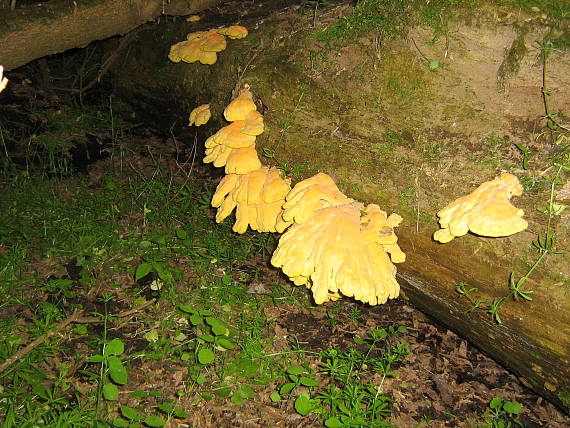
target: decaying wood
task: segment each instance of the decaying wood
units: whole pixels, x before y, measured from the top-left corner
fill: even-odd
[[[0,62],[6,70],[11,70],[38,58],[66,51],[73,48],[81,48],[96,40],[102,40],[117,35],[122,35],[145,23],[153,20],[162,15],[185,15],[197,13],[222,1],[220,0],[197,0],[190,2],[186,0],[97,0],[89,2],[81,1],[52,0],[30,6],[17,7],[13,12],[7,9],[0,9]]]

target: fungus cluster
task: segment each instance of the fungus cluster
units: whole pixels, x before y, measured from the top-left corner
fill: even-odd
[[[204,162],[225,168],[225,175],[217,186],[210,205],[217,208],[216,222],[222,222],[235,210],[234,232],[243,233],[249,228],[256,231],[283,233],[271,260],[272,265],[281,268],[295,285],[304,285],[310,289],[317,304],[338,299],[342,294],[372,305],[381,304],[399,295],[400,288],[396,278],[396,263],[404,263],[406,256],[399,246],[394,229],[402,222],[402,217],[394,213],[389,215],[376,204],[365,205],[343,194],[329,175],[319,173],[298,183],[291,190],[290,181],[279,169],[262,165],[255,149],[256,137],[263,133],[265,128],[263,117],[257,110],[249,85],[245,84],[237,97],[224,109],[223,116],[230,123],[206,139]],[[484,183],[472,193],[456,200],[438,213],[441,229],[434,233],[434,240],[444,243],[470,232],[486,236],[506,236],[524,230],[527,226],[522,210],[515,208],[510,202],[511,197],[522,195],[522,187],[515,176],[505,173],[489,182]],[[195,108],[190,115],[190,125],[200,126],[210,118],[209,104]]]
[[[206,152],[205,163],[212,163],[216,167],[225,167],[226,174],[245,174],[261,167],[261,163],[255,149],[256,136],[260,135],[264,129],[263,116],[258,112],[247,84],[238,96],[224,109],[224,116],[230,125],[224,127],[205,141]]]
[[[342,294],[373,305],[385,303],[387,299],[397,297],[399,293],[399,286],[395,278],[396,270],[393,262],[404,262],[405,256],[397,244],[397,238],[392,229],[402,221],[400,216],[393,214],[389,216],[376,205],[372,204],[366,206],[342,194],[328,175],[321,173],[298,183],[287,196],[282,216],[285,221],[294,221],[293,225],[284,233],[271,260],[272,265],[280,268],[297,285],[304,285],[310,289],[317,304],[336,299]]]
[[[522,218],[524,211],[513,206],[510,202],[511,197],[522,195],[522,187],[517,178],[509,173],[504,173],[494,179],[482,184],[474,191],[468,195],[459,198],[437,213],[441,228],[433,234],[433,239],[445,244],[456,237],[463,236],[469,231],[478,235],[494,237],[508,236],[527,229],[528,223]]]
[[[182,61],[188,63],[198,62],[209,65],[214,64],[217,60],[217,53],[225,49],[227,44],[226,37],[233,39],[240,39],[246,37],[248,33],[247,28],[240,26],[229,26],[231,27],[194,32],[187,35],[187,40],[177,43],[171,47],[168,57],[171,61],[176,62]]]
[[[279,169],[262,166],[255,148],[256,137],[264,132],[264,124],[262,115],[258,111],[247,83],[238,96],[224,110],[224,117],[230,124],[222,128],[205,141],[206,152],[205,163],[212,163],[216,167],[225,167],[226,176],[221,180],[212,199],[211,205],[217,208],[216,222],[221,222],[236,209],[236,221],[232,229],[238,233],[244,233],[249,228],[261,232],[282,232],[290,225],[282,217],[282,206],[290,189],[290,180],[282,178],[282,173]]]

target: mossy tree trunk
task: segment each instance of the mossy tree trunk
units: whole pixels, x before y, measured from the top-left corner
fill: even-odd
[[[0,64],[7,70],[16,68],[36,59],[71,49],[84,47],[94,41],[106,39],[113,36],[125,34],[144,23],[155,19],[162,14],[173,15],[185,15],[198,12],[222,1],[220,0],[195,0],[191,2],[184,0],[99,0],[83,1],[51,0],[39,4],[17,7],[13,10],[9,8],[0,8]]]

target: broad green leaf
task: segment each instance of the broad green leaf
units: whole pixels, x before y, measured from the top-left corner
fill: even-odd
[[[306,377],[301,377],[299,381],[301,385],[303,385],[309,387],[313,387],[318,385],[318,382],[314,379]]]
[[[519,415],[522,409],[522,405],[519,403],[507,401],[503,404],[503,409],[507,412],[512,415]]]
[[[145,417],[144,423],[149,426],[152,427],[160,427],[164,426],[166,422],[162,417],[156,416],[150,416],[146,418]]]
[[[305,373],[306,371],[305,369],[299,366],[293,365],[295,366],[292,366],[287,369],[287,373],[295,375],[299,375]]]
[[[93,355],[88,358],[88,362],[97,363],[101,363],[104,359],[103,355]]]
[[[177,418],[187,418],[189,417],[188,413],[181,409],[175,408],[173,412],[173,415]]]
[[[118,400],[119,393],[116,385],[112,383],[106,383],[103,387],[102,389],[103,395],[105,399],[110,401],[114,401]]]
[[[141,264],[137,267],[135,274],[135,281],[137,281],[143,278],[153,271],[153,268],[151,263],[146,262]]]
[[[183,312],[192,314],[196,314],[197,312],[198,311],[194,310],[192,306],[184,304],[178,306],[179,310],[180,310]]]
[[[167,414],[172,412],[174,408],[172,404],[170,403],[162,403],[157,406],[158,409]]]
[[[296,384],[291,382],[285,384],[280,388],[279,393],[282,395],[289,394],[296,386]]]
[[[117,338],[111,340],[105,347],[103,355],[107,356],[112,355],[116,356],[121,355],[124,351],[124,344],[122,340]]]
[[[145,398],[149,395],[146,391],[142,390],[136,390],[132,392],[131,391],[130,396],[133,398],[140,399]]]
[[[204,365],[212,363],[214,360],[214,352],[210,349],[206,348],[202,348],[198,353],[198,359],[199,363]]]
[[[204,334],[197,337],[208,343],[213,343],[215,339],[213,335],[209,334]]]
[[[235,348],[235,344],[227,339],[223,337],[219,337],[221,338],[216,338],[216,343],[225,349],[230,350]]]
[[[217,336],[228,336],[229,334],[229,329],[225,326],[221,324],[217,324],[217,325],[212,326],[212,332]]]
[[[127,384],[128,380],[127,372],[121,361],[115,356],[109,356],[108,358],[109,370],[109,374],[112,380],[116,383],[122,385]]]
[[[242,393],[241,390],[236,390],[232,396],[230,401],[235,404],[238,405],[242,405],[245,400],[245,398]]]
[[[273,391],[270,395],[270,398],[272,402],[277,402],[281,401],[281,397],[279,393],[277,391]]]
[[[307,393],[301,393],[297,398],[294,405],[296,410],[300,415],[305,416],[310,413],[312,409],[312,405],[309,394]]]
[[[134,420],[138,419],[139,416],[137,412],[134,408],[126,406],[121,406],[120,409],[122,416],[130,420]]]
[[[189,321],[193,324],[191,325],[197,326],[201,324],[202,322],[202,318],[200,315],[194,314],[189,317]]]
[[[116,418],[112,420],[112,424],[114,427],[121,428],[128,428],[129,426],[129,422],[121,418]]]
[[[490,401],[489,406],[492,409],[500,409],[502,406],[503,400],[497,396]]]
[[[206,381],[207,380],[205,375],[201,375],[197,376],[196,380],[195,380],[198,385],[201,385],[205,383]]]
[[[325,422],[325,426],[328,428],[341,428],[345,426],[340,420],[339,418],[335,417],[329,417]]]

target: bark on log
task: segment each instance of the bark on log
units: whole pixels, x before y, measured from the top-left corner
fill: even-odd
[[[378,203],[385,211],[401,213],[406,219],[397,232],[408,260],[398,267],[404,297],[463,336],[518,375],[530,387],[566,411],[570,409],[570,302],[569,265],[565,256],[550,256],[528,279],[524,288],[534,290],[533,302],[509,301],[502,306],[500,325],[484,310],[469,311],[471,303],[456,292],[456,284],[463,282],[478,289],[476,296],[489,302],[507,295],[510,272],[522,277],[539,254],[529,245],[545,227],[545,216],[537,211],[548,201],[549,188],[532,188],[513,203],[525,210],[530,226],[527,231],[505,238],[483,238],[468,234],[445,245],[434,242],[431,235],[437,228],[435,212],[453,199],[468,193],[506,167],[522,176],[529,173],[515,167],[521,160],[508,144],[497,148],[485,138],[499,133],[501,140],[534,138],[533,126],[541,127],[542,106],[540,78],[536,78],[535,51],[523,58],[516,80],[503,81],[509,90],[501,92],[497,84],[501,61],[518,36],[516,25],[497,27],[494,19],[472,26],[459,22],[449,47],[430,43],[431,33],[418,28],[411,32],[415,42],[397,41],[377,45],[373,36],[328,53],[309,35],[312,21],[294,14],[281,14],[258,25],[250,21],[250,37],[230,42],[214,66],[168,62],[168,46],[184,38],[187,30],[171,24],[149,30],[117,71],[117,86],[149,120],[175,132],[179,141],[185,132],[191,145],[195,137],[184,127],[189,110],[209,101],[218,120],[197,129],[199,142],[221,127],[221,113],[235,88],[247,81],[265,108],[266,132],[256,140],[258,151],[265,147],[272,155],[263,162],[302,166],[301,179],[321,170],[333,176],[343,192],[361,201]],[[559,53],[549,70],[549,79],[561,88],[570,86],[570,61],[567,54]],[[449,49],[453,56],[444,73],[431,73],[422,57],[435,55]],[[568,215],[552,219],[561,248],[569,248],[570,224]],[[570,105],[563,95],[553,95],[550,101],[556,111],[569,112]],[[529,34],[527,45],[535,44]],[[421,56],[414,44],[422,47]]]
[[[81,48],[96,40],[102,40],[117,35],[122,35],[147,22],[155,19],[162,14],[169,15],[185,15],[199,12],[221,2],[221,0],[195,0],[191,2],[184,0],[172,0],[168,2],[164,0],[106,0],[84,1],[50,0],[49,2],[20,7],[12,11],[8,9],[0,9],[0,63],[7,71],[19,67],[35,59],[66,51],[73,48]]]

